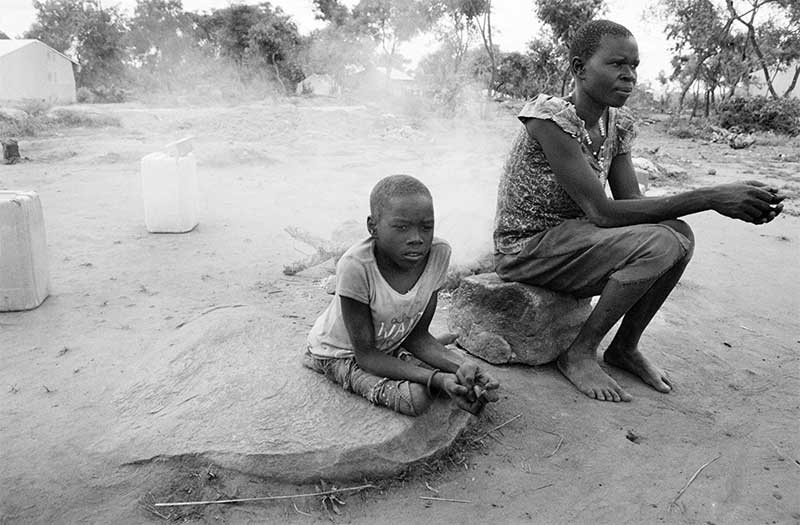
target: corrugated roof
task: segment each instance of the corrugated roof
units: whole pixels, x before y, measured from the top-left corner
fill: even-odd
[[[36,39],[0,39],[0,56],[8,54],[31,44],[38,43],[50,49],[54,52],[57,53],[73,63],[78,64],[77,61],[50,47]]]

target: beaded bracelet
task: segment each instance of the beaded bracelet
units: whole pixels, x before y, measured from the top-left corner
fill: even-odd
[[[431,389],[432,382],[435,375],[440,372],[440,369],[433,369],[433,370],[427,381],[427,392],[430,398],[434,397],[432,392]]]

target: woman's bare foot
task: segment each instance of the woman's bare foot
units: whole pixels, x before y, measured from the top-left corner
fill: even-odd
[[[563,375],[588,397],[602,401],[630,401],[633,397],[626,392],[609,376],[602,370],[596,360],[592,358],[580,357],[576,358],[569,356],[569,351],[559,357],[556,365]]]
[[[671,382],[664,372],[652,364],[649,360],[644,357],[638,349],[626,351],[621,351],[609,347],[604,354],[604,361],[611,365],[625,370],[640,377],[645,383],[651,386],[659,392],[666,393],[670,392],[672,388]]]

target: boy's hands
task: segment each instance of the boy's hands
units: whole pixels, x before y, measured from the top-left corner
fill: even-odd
[[[456,401],[460,407],[474,414],[479,413],[485,404],[489,402],[494,402],[498,400],[498,396],[496,391],[499,387],[499,383],[472,361],[464,361],[459,367],[455,375],[460,385],[466,387],[467,391],[462,402]]]
[[[460,384],[455,374],[452,374],[438,371],[434,377],[437,388],[443,391],[452,399],[457,400],[460,398],[465,398],[470,390],[467,387]]]

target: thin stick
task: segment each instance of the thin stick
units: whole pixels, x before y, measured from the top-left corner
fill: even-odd
[[[440,492],[438,490],[433,488],[427,481],[425,481],[425,485],[427,489],[437,494]]]
[[[766,440],[774,447],[776,452],[780,458],[784,461],[788,459],[791,460],[791,458],[787,458],[782,452],[778,446],[772,441],[772,440],[768,439]],[[797,461],[799,460],[792,460],[791,462],[796,466],[800,467],[800,462]]]
[[[247,306],[246,304],[232,304],[228,305],[220,305],[211,307],[204,310],[197,316],[191,319],[182,322],[178,324],[175,328],[177,329],[193,321],[198,319],[204,315],[216,310],[226,308],[237,308]]]
[[[166,507],[179,506],[200,505],[223,504],[247,502],[290,499],[306,497],[322,496],[327,495],[351,491],[363,490],[369,488],[376,488],[376,486],[371,484],[368,484],[359,486],[341,489],[336,489],[312,493],[293,495],[285,495],[235,499],[221,500],[194,501],[186,502],[164,503],[155,503],[154,507]]]
[[[550,487],[554,485],[553,483],[549,483],[542,486],[536,488],[531,492],[535,492],[542,489]]]
[[[309,517],[313,515],[312,514],[301,511],[298,508],[294,502],[292,502],[293,507],[296,512],[302,515],[309,516]]]
[[[679,491],[677,495],[672,501],[670,505],[676,505],[677,501],[701,472],[708,466],[720,458],[721,454],[716,457],[701,466],[691,477],[687,482],[683,488]]]
[[[472,503],[471,501],[465,500],[455,499],[443,498],[433,497],[419,496],[419,499],[425,500],[445,502],[462,503]]]
[[[560,440],[555,449],[547,456],[546,455],[547,458],[552,457],[558,452],[564,441],[564,440],[563,436],[560,436]]]
[[[495,427],[479,437],[472,441],[480,441],[488,436],[492,433],[504,427],[514,421],[520,418],[523,414],[519,414],[499,425]]]
[[[543,456],[546,458],[553,457],[560,449],[564,441],[564,437],[558,433],[542,429],[537,427],[533,427],[535,430],[552,435],[559,438],[559,442],[553,452],[546,456]]]

